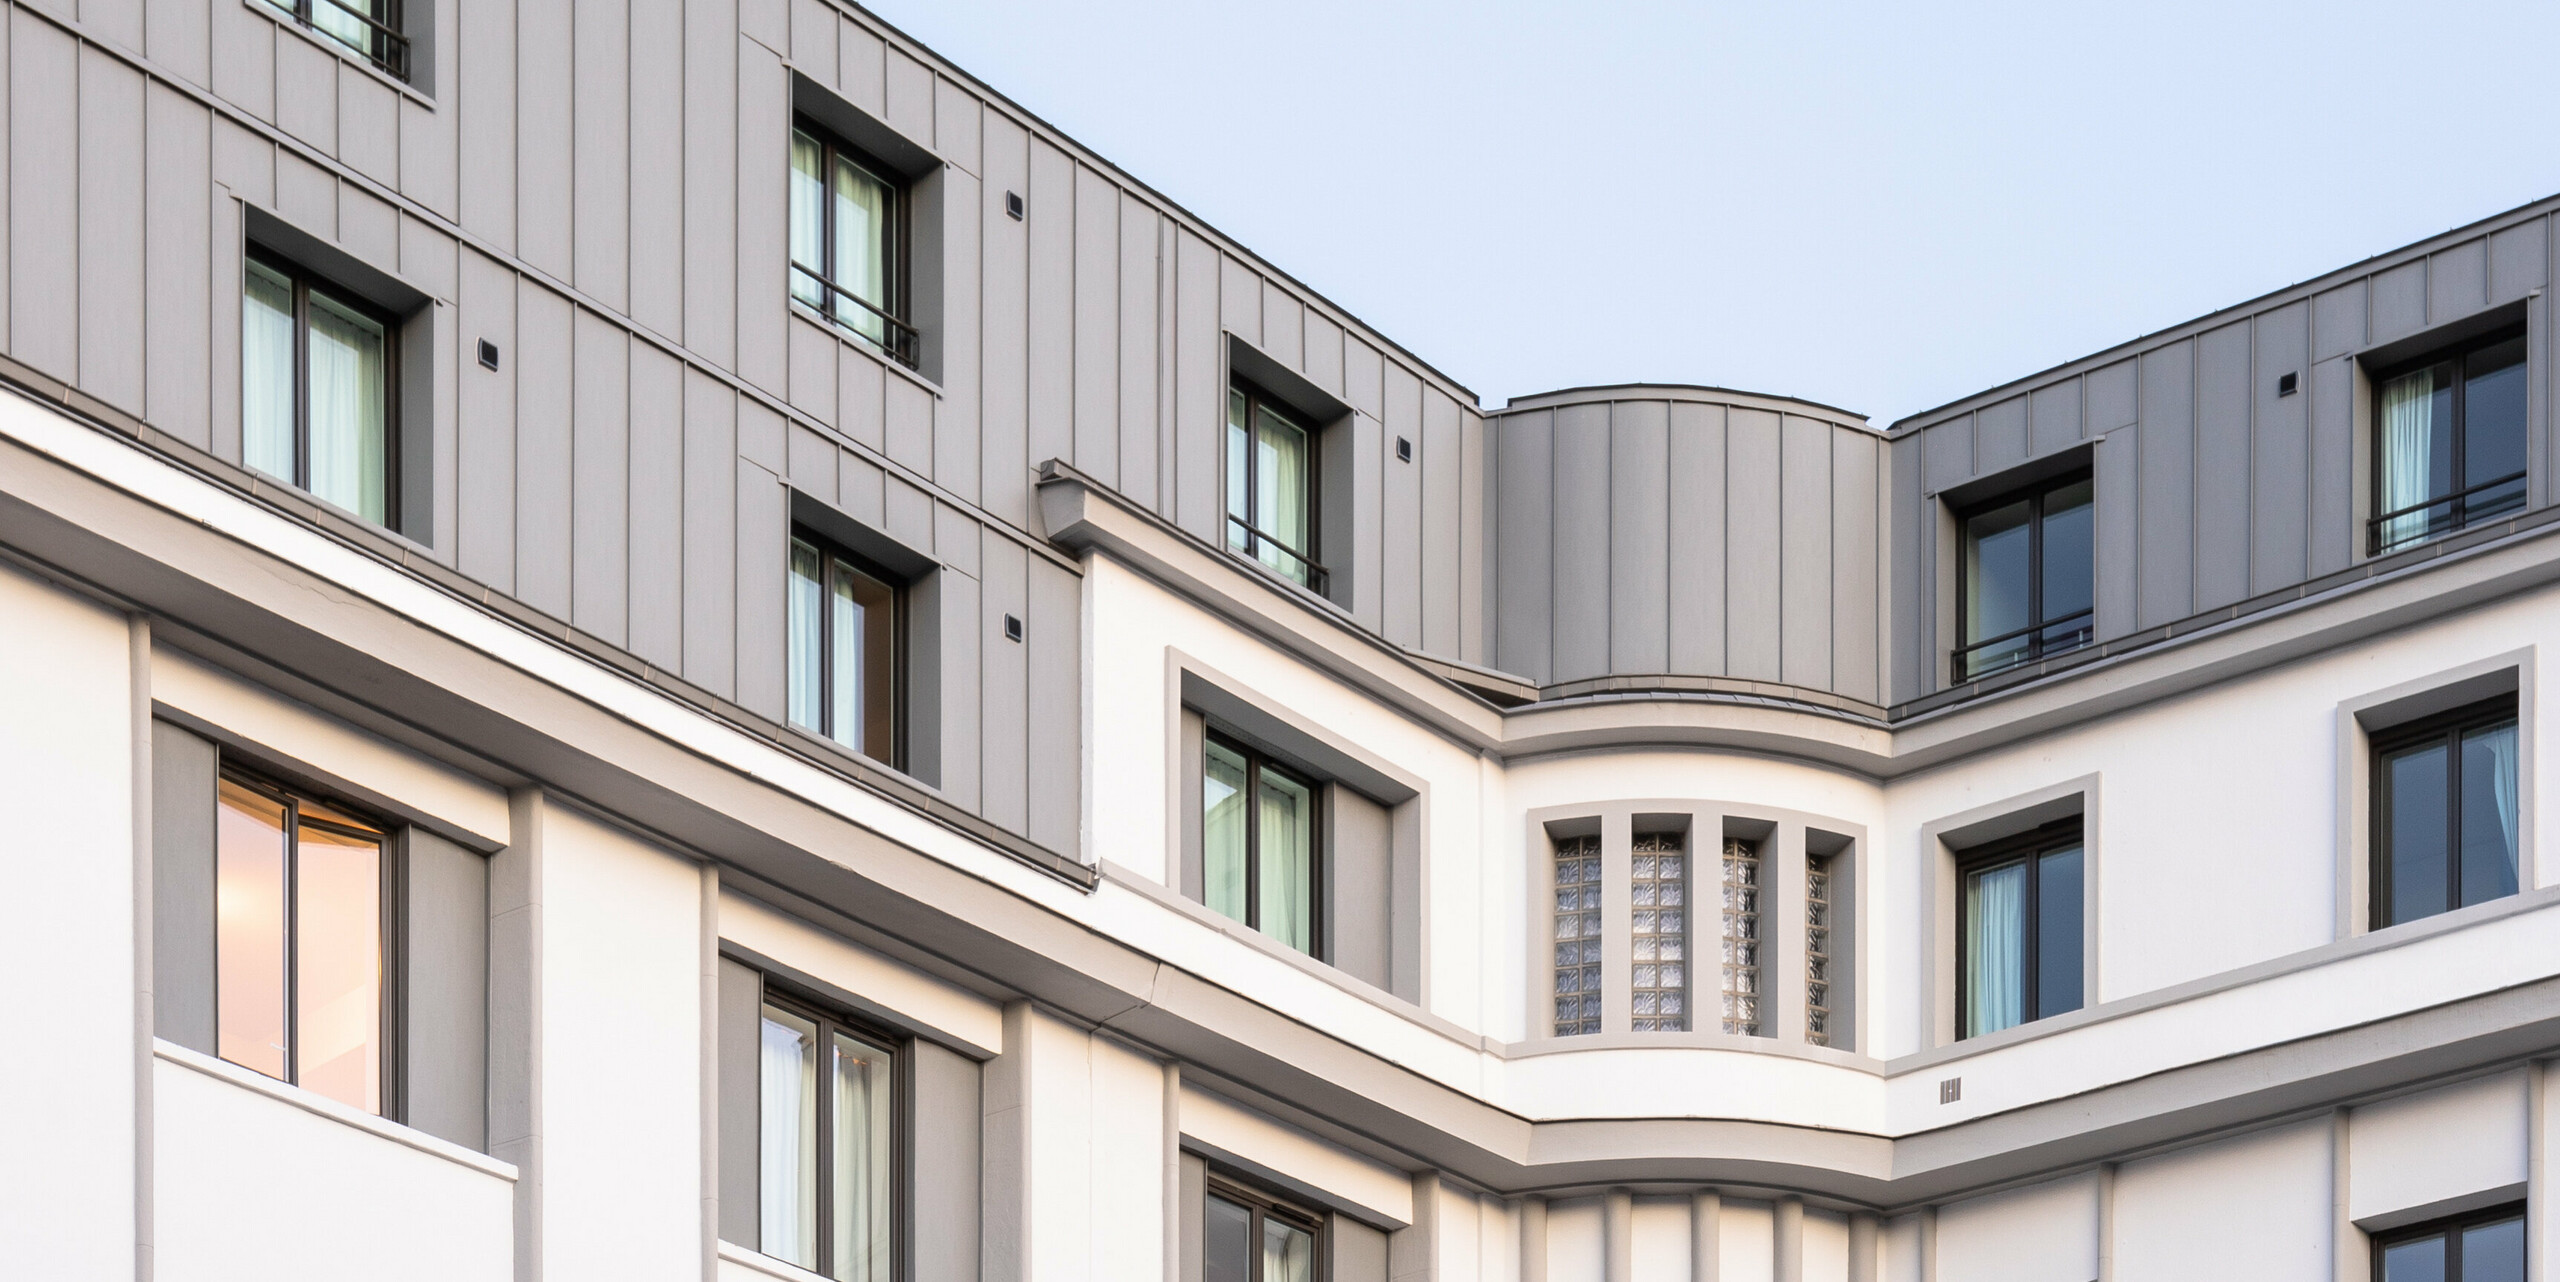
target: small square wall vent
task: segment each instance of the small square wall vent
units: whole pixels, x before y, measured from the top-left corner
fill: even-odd
[[[1410,462],[1412,458],[1412,447],[1409,439],[1399,436],[1396,441],[1396,457],[1401,462]]]
[[[1959,1101],[1961,1097],[1961,1077],[1942,1079],[1939,1085],[1939,1097],[1942,1105]]]
[[[2277,391],[2278,397],[2287,397],[2295,394],[2298,390],[2298,373],[2288,372],[2281,375],[2278,380]]]
[[[1017,616],[1008,614],[1003,617],[1003,628],[1006,639],[1013,642],[1021,642],[1024,638],[1024,622]]]
[[[1005,209],[1008,216],[1017,221],[1023,220],[1025,215],[1025,202],[1023,197],[1018,193],[1008,191],[1005,196]]]
[[[480,365],[489,370],[496,371],[500,365],[500,355],[498,346],[489,340],[481,339],[477,345],[477,358]]]

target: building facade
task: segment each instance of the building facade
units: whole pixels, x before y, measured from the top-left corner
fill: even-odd
[[[867,13],[829,0],[22,0],[6,10],[0,211],[0,784],[20,818],[0,911],[0,1273],[27,1278],[1119,1282],[2021,1282],[2555,1278],[2550,1057],[2560,1054],[2560,856],[2537,822],[2560,769],[2539,747],[2539,649],[2560,637],[2559,353],[2548,308],[2560,199],[2538,203],[1891,425],[1788,397],[1671,384],[1570,389],[1490,409],[1426,362]]]

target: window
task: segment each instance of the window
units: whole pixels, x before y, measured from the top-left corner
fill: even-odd
[[[1960,867],[1958,1002],[1964,1037],[1977,1036],[2080,1008],[2083,1003],[2083,848],[2078,818],[2045,826],[2015,839],[1968,853]]]
[[[1807,853],[1805,865],[1806,887],[1806,1038],[1809,1044],[1830,1046],[1832,932],[1834,923],[1833,898],[1835,888],[1834,863],[1838,856]]]
[[[2378,556],[2463,527],[2471,522],[2522,509],[2525,501],[2527,386],[2525,337],[2521,329],[2511,329],[2384,373],[2378,379],[2374,516],[2370,522],[2369,551]]]
[[[1312,781],[1221,735],[1206,739],[1202,799],[1204,900],[1209,907],[1309,955],[1321,955],[1318,921],[1319,850],[1316,838],[1318,788]]]
[[[368,60],[375,67],[403,81],[409,78],[410,42],[402,33],[402,0],[266,0],[298,24],[338,42]]]
[[[1959,596],[1962,640],[1953,657],[1953,680],[1961,682],[2086,644],[2093,635],[2092,480],[2084,472],[1994,501],[1962,516]]]
[[[1727,1034],[1756,1035],[1760,1032],[1760,956],[1758,949],[1760,934],[1759,895],[1761,860],[1758,844],[1747,840],[1728,837],[1724,844],[1722,859],[1721,1030]]]
[[[1208,1185],[1202,1229],[1202,1282],[1317,1282],[1320,1240],[1324,1231],[1322,1217],[1224,1180],[1212,1179]]]
[[[894,1220],[896,1057],[882,1042],[815,1010],[768,997],[762,1008],[759,1047],[758,1239],[762,1253],[843,1282],[894,1282],[897,1262]]]
[[[1253,385],[1239,382],[1230,387],[1226,455],[1228,546],[1291,580],[1318,592],[1326,591],[1326,570],[1316,562],[1313,544],[1315,434],[1290,412]]]
[[[1687,995],[1687,864],[1684,835],[1677,833],[1635,835],[1631,855],[1632,950],[1630,991],[1633,1031],[1686,1031],[1689,1027]]]
[[[396,328],[388,318],[278,262],[253,256],[244,278],[242,416],[245,465],[287,482],[377,525],[390,526],[396,521],[395,372],[389,341]]]
[[[2525,1282],[2524,1206],[2510,1205],[2377,1236],[2373,1255],[2375,1282]]]
[[[1602,856],[1598,834],[1558,839],[1554,847],[1554,1034],[1560,1036],[1596,1033],[1602,1030],[1602,941],[1601,906]]]
[[[904,688],[903,594],[885,573],[803,531],[792,538],[788,606],[789,715],[792,722],[894,768],[904,768],[901,692]]]
[[[2374,739],[2373,927],[2379,928],[2514,894],[2519,890],[2519,726],[2514,696],[2506,696],[2400,727]]]
[[[385,828],[308,797],[227,771],[218,778],[215,815],[215,1045],[220,1058],[375,1114],[383,1114],[392,1090],[386,950],[386,919],[394,903]]]
[[[915,367],[919,359],[919,332],[909,319],[907,248],[907,192],[893,169],[851,148],[804,118],[795,123],[791,147],[790,240],[792,297],[906,366]]]

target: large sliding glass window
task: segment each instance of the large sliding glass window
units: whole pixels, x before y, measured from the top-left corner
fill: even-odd
[[[1960,867],[1958,995],[1962,1037],[1973,1037],[2077,1009],[2083,1005],[2084,852],[2079,822],[2076,818],[1967,855]]]
[[[2519,724],[2513,695],[2405,726],[2376,737],[2372,784],[2375,796],[2371,925],[2384,927],[2515,894],[2519,888]]]
[[[1317,824],[1318,787],[1314,782],[1223,736],[1213,735],[1206,740],[1202,788],[1204,900],[1209,907],[1307,954],[1322,956],[1318,909],[1321,871]]]
[[[895,1055],[884,1043],[811,1008],[769,1000],[763,1006],[759,1052],[759,1240],[762,1253],[843,1282],[895,1282],[897,1264],[893,1198],[896,1174]]]
[[[2524,1206],[2512,1204],[2497,1208],[2377,1236],[2373,1253],[2375,1282],[2525,1282]]]
[[[1314,559],[1316,435],[1291,412],[1254,386],[1239,382],[1230,388],[1226,456],[1228,546],[1298,583],[1320,592],[1326,590],[1325,569]]]
[[[1961,518],[1961,641],[1953,656],[1953,680],[1961,682],[2086,644],[2093,635],[2093,484],[2088,474],[2063,478],[1970,511]]]
[[[791,289],[793,297],[907,366],[918,364],[918,331],[909,320],[906,251],[906,191],[890,169],[803,119],[794,126],[791,149],[790,214]]]
[[[788,595],[788,692],[790,721],[895,768],[903,768],[901,701],[902,674],[902,594],[886,575],[809,534],[791,540]]]
[[[384,1113],[393,1058],[387,1054],[385,917],[391,897],[384,827],[270,783],[225,773],[217,791],[215,936],[216,1048],[221,1058],[373,1114]]]
[[[1203,1217],[1201,1276],[1204,1282],[1318,1282],[1323,1217],[1221,1179],[1209,1183]]]
[[[394,377],[389,320],[338,291],[264,258],[251,258],[244,278],[242,408],[245,465],[305,490],[378,526],[395,522]]]
[[[2369,551],[2379,556],[2478,521],[2521,510],[2525,501],[2528,387],[2525,336],[2512,329],[2430,357],[2414,365],[2386,372],[2378,379],[2374,516],[2370,522]]]

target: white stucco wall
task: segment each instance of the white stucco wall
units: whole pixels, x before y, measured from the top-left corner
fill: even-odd
[[[135,1259],[136,1008],[132,726],[135,711],[128,625],[122,616],[0,566],[0,803],[11,817],[9,838],[0,848],[0,976],[0,1024],[14,1049],[0,1058],[0,1260],[9,1272],[32,1278],[98,1280],[131,1277]]]
[[[2188,1282],[2200,1278],[2248,1278],[2260,1282],[2333,1282],[2329,1122],[2319,1119],[2124,1164],[2114,1186],[2115,1278],[2122,1282]]]

